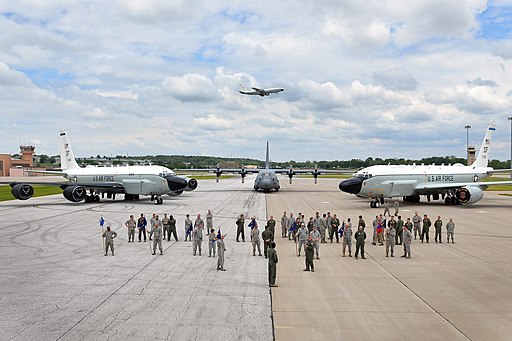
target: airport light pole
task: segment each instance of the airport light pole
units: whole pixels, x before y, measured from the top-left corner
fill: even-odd
[[[469,157],[468,149],[469,147],[469,129],[471,129],[471,125],[465,125],[466,133],[466,158],[468,163]]]
[[[510,120],[511,130],[511,142],[509,143],[511,143],[510,160],[510,167],[512,170],[512,116],[509,116],[508,119],[509,122]],[[510,174],[510,178],[512,181],[512,171]]]

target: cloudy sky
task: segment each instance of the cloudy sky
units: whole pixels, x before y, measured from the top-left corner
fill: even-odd
[[[375,1],[267,1],[126,0],[112,1],[19,0],[0,2],[0,153],[16,153],[20,142],[34,144],[38,154],[58,154],[58,129],[67,128],[77,156],[169,154],[264,157],[265,140],[270,140],[272,160],[325,160],[376,157],[420,157],[438,155],[465,156],[466,133],[464,125],[471,124],[470,144],[480,144],[489,120],[494,119],[498,125],[491,158],[508,159],[510,151],[510,124],[507,119],[512,113],[512,1],[455,0]],[[240,84],[262,87],[285,87],[285,92],[267,97],[245,96],[238,93]]]

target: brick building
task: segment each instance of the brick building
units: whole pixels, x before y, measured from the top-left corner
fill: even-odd
[[[21,159],[13,159],[10,154],[0,154],[0,176],[24,176],[24,169],[33,167],[33,158],[35,147],[33,146],[24,146],[20,146]]]

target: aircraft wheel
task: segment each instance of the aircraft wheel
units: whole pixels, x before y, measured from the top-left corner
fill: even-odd
[[[372,199],[369,203],[369,204],[371,208],[375,208],[374,203],[374,202]]]
[[[95,195],[94,198],[94,202],[100,202],[100,196],[99,195]]]
[[[374,203],[374,207],[377,208],[381,207],[380,206],[380,202],[379,201],[375,201]]]
[[[88,195],[86,195],[85,198],[85,203],[90,203],[91,201],[91,197]]]
[[[275,188],[275,191],[278,192],[280,188]]]

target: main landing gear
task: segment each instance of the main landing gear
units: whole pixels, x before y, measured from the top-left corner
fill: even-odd
[[[379,199],[374,199],[369,202],[370,207],[373,208],[379,208],[381,204],[384,204],[384,198],[377,198]]]
[[[156,204],[154,205],[159,205],[163,204],[163,198],[159,195],[151,195],[151,201],[152,201]]]

